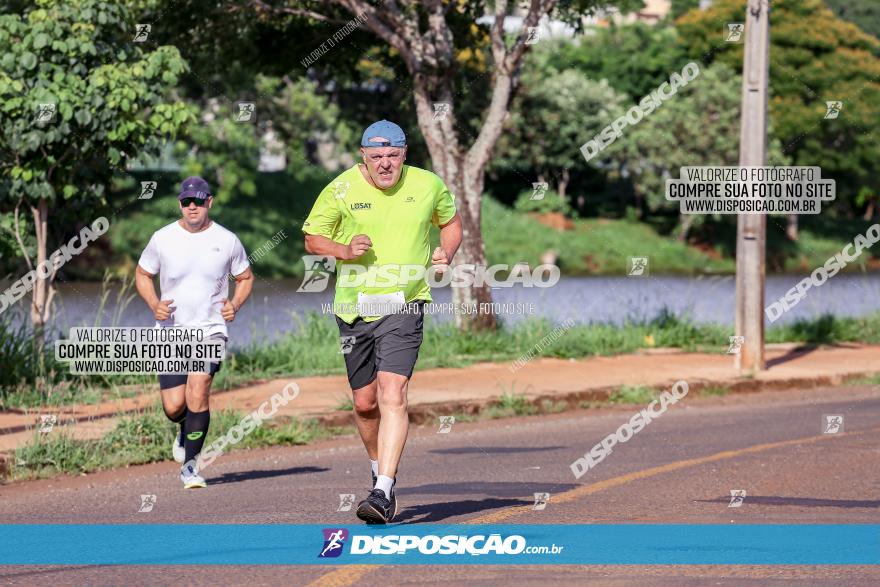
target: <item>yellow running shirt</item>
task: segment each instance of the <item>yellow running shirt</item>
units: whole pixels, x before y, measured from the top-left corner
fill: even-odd
[[[429,268],[431,257],[429,234],[430,225],[441,226],[452,220],[456,212],[454,197],[439,177],[432,172],[403,164],[400,178],[395,186],[384,191],[370,185],[356,165],[337,176],[319,195],[301,230],[307,234],[324,236],[336,242],[348,244],[355,235],[364,234],[370,238],[373,247],[356,260],[337,260],[337,279],[334,303],[336,316],[351,324],[357,317],[358,293],[369,295],[402,293],[405,302],[420,300],[431,301],[430,289],[423,275],[415,277],[418,272],[401,266]],[[382,316],[364,316],[364,321],[374,321]],[[340,278],[345,274],[358,276],[355,280]],[[359,265],[363,268],[346,269],[346,265]]]

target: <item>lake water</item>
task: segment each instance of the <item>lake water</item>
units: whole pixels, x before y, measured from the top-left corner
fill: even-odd
[[[494,301],[506,304],[521,304],[526,313],[558,322],[571,318],[577,323],[606,322],[619,324],[625,321],[650,320],[665,307],[679,315],[687,315],[697,322],[708,322],[733,325],[735,282],[733,276],[705,277],[651,276],[646,278],[624,277],[565,277],[553,288],[502,288],[493,290]],[[230,326],[230,346],[239,347],[255,341],[267,342],[297,327],[298,319],[310,312],[321,313],[321,304],[332,303],[332,292],[314,293],[296,293],[300,279],[268,280],[257,278],[251,298]],[[880,305],[880,274],[836,275],[820,287],[810,289],[805,299],[779,319],[777,324],[828,313],[838,316],[859,316],[877,311]],[[62,328],[95,324],[99,308],[101,285],[97,283],[59,284],[57,325]],[[138,296],[121,313],[118,326],[152,326],[152,314]],[[774,275],[767,278],[766,303],[776,300],[804,277],[800,275]],[[115,295],[110,295],[103,311],[102,325],[110,325],[117,310]],[[447,288],[433,289],[434,300],[438,305],[451,302],[451,290]],[[454,317],[449,313],[436,313],[433,320],[448,321]],[[519,313],[503,316],[509,321],[522,320],[526,315]]]

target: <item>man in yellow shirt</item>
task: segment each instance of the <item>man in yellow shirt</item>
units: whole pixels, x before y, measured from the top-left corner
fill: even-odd
[[[307,253],[337,258],[337,277],[334,305],[354,404],[355,420],[372,465],[373,490],[358,506],[357,516],[368,523],[389,523],[398,512],[394,489],[395,477],[408,432],[407,391],[423,336],[423,304],[431,301],[430,289],[423,275],[431,264],[438,273],[447,269],[462,240],[462,231],[453,196],[437,174],[404,164],[407,150],[405,134],[399,126],[384,119],[368,127],[363,134],[360,151],[364,162],[344,171],[322,191],[303,226]],[[432,224],[440,228],[440,246],[430,251],[429,230]]]

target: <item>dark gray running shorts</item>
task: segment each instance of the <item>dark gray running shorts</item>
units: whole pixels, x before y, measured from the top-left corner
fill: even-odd
[[[187,384],[188,374],[179,373],[179,374],[158,374],[160,390],[163,390]],[[213,377],[221,368],[222,364],[222,361],[210,362],[208,374]],[[208,339],[221,339],[225,341],[228,339],[221,334],[215,334],[208,337]]]
[[[376,321],[366,322],[359,316],[351,325],[336,317],[340,333],[340,346],[345,361],[350,386],[354,390],[364,387],[376,379],[378,371],[389,372],[411,377],[418,357],[419,350],[423,337],[424,301],[407,303],[407,311],[386,316]]]

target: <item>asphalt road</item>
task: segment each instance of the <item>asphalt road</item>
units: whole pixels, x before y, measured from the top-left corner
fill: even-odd
[[[880,523],[880,387],[844,387],[703,398],[688,397],[614,451],[585,476],[575,480],[569,465],[643,406],[630,406],[476,423],[456,423],[449,434],[436,434],[436,426],[413,427],[398,477],[399,523],[523,523],[527,524],[620,523]],[[339,512],[340,494],[366,495],[370,466],[358,439],[347,436],[307,447],[282,447],[224,455],[206,473],[208,489],[184,492],[176,476],[177,464],[168,462],[73,478],[0,486],[0,523],[271,523],[339,525],[357,523],[352,512]],[[0,583],[14,585],[282,584],[363,585],[421,584],[518,585],[586,584],[607,585],[781,584],[803,579],[812,584],[879,584],[880,568],[869,566],[470,566],[309,566],[169,567],[148,566],[0,567]],[[844,414],[844,433],[821,434],[824,414]],[[747,490],[742,507],[729,508],[731,489]],[[533,511],[535,491],[551,494],[546,509]],[[156,495],[153,511],[138,513],[142,494]]]

